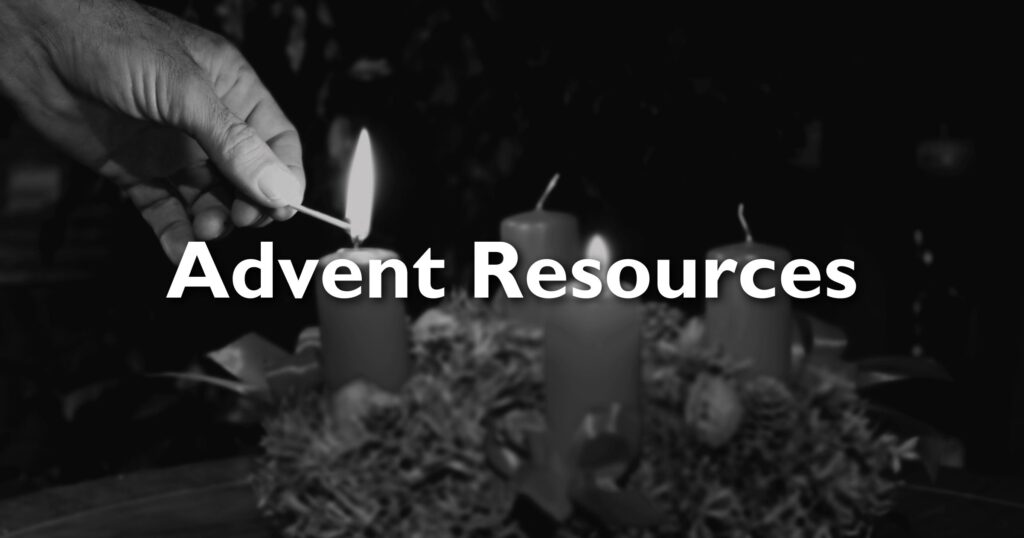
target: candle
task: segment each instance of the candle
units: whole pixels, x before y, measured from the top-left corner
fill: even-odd
[[[550,181],[534,210],[513,215],[504,219],[500,227],[501,240],[510,244],[515,248],[519,257],[517,265],[513,273],[523,295],[522,299],[506,299],[510,318],[542,325],[549,311],[546,302],[533,296],[527,288],[526,275],[528,268],[536,261],[542,259],[552,259],[567,266],[576,260],[580,252],[578,220],[568,213],[545,210],[544,204],[548,196],[560,179],[557,173]]]
[[[588,412],[612,404],[619,404],[620,412],[632,414],[631,420],[622,421],[628,428],[623,433],[636,447],[639,442],[641,375],[640,353],[642,318],[642,306],[639,302],[620,299],[606,291],[594,299],[578,299],[570,297],[552,306],[545,334],[544,378],[548,432],[554,454],[567,455],[584,418]],[[602,275],[610,258],[604,240],[596,235],[587,246],[587,258],[601,261]]]
[[[788,295],[782,291],[779,275],[783,266],[791,260],[790,254],[784,249],[754,242],[743,214],[743,204],[739,210],[739,218],[746,234],[746,241],[713,249],[707,254],[707,259],[721,261],[731,259],[737,262],[736,273],[724,273],[719,280],[718,298],[706,298],[706,324],[708,337],[732,357],[750,361],[749,374],[754,375],[767,375],[782,379],[787,378],[791,357],[791,304]],[[762,270],[757,272],[755,281],[760,289],[775,287],[776,296],[768,299],[756,299],[746,294],[741,288],[739,275],[746,263],[756,259],[767,259],[775,262],[775,271]]]
[[[360,135],[349,171],[345,212],[355,248],[344,248],[319,259],[317,278],[322,282],[325,269],[339,265],[336,261],[345,260],[358,267],[363,281],[338,283],[338,288],[346,291],[362,285],[362,292],[357,298],[341,299],[329,295],[323,286],[317,286],[317,305],[322,337],[325,382],[328,390],[332,392],[359,378],[386,390],[397,391],[408,377],[410,368],[407,324],[404,300],[395,297],[394,271],[383,271],[381,298],[370,298],[367,277],[370,261],[397,259],[397,254],[389,250],[360,247],[370,230],[375,177],[371,146],[365,129]]]

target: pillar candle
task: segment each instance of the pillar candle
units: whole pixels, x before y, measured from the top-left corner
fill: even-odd
[[[320,259],[317,273],[318,281],[322,284],[324,271],[335,261],[346,260],[358,267],[362,281],[338,283],[338,289],[349,291],[362,284],[361,294],[349,299],[336,298],[327,293],[323,285],[317,286],[317,304],[320,323],[326,388],[332,392],[359,378],[386,390],[397,391],[409,375],[408,326],[403,300],[395,296],[394,270],[382,271],[381,298],[369,298],[368,271],[371,260],[397,259],[396,253],[388,250],[359,247],[369,234],[376,179],[369,134],[363,129],[358,139],[348,174],[345,208],[350,227],[349,232],[356,248],[344,248]]]
[[[640,437],[639,421],[641,385],[640,341],[642,324],[642,306],[640,302],[620,299],[608,292],[592,299],[567,298],[552,306],[545,333],[544,379],[548,430],[551,447],[556,454],[567,455],[583,419],[589,411],[617,402],[625,413],[632,413],[635,420],[626,420],[631,429],[623,433],[637,445]],[[601,260],[603,271],[608,259],[600,237],[595,237],[588,248],[588,258]]]
[[[362,285],[362,292],[357,298],[341,299],[330,296],[322,286],[317,286],[317,304],[321,331],[324,377],[327,390],[332,392],[354,380],[361,379],[389,391],[396,392],[409,376],[410,368],[407,319],[403,300],[395,297],[393,270],[383,271],[381,298],[370,298],[367,275],[370,260],[377,259],[382,261],[397,258],[397,254],[389,250],[368,248],[345,248],[321,258],[318,265],[317,281],[322,282],[323,271],[332,261],[343,259],[351,261],[359,268],[363,281],[338,283],[340,289],[346,290]]]
[[[517,283],[524,297],[520,299],[512,299],[506,298],[509,316],[520,321],[543,324],[549,310],[550,300],[537,299],[529,291],[526,284],[527,269],[536,261],[542,259],[553,259],[568,267],[581,254],[578,221],[574,216],[567,213],[538,209],[506,217],[501,223],[500,234],[501,240],[511,244],[517,251],[519,259],[514,275]]]
[[[774,376],[779,379],[785,379],[789,372],[791,348],[791,305],[789,297],[782,290],[779,277],[782,267],[792,259],[785,249],[753,242],[749,237],[747,241],[712,249],[707,255],[708,260],[737,260],[737,272],[723,274],[719,281],[718,298],[706,298],[706,331],[712,342],[722,346],[726,353],[735,358],[750,361],[749,374]],[[755,281],[760,288],[776,287],[776,296],[769,299],[756,299],[747,295],[741,288],[739,274],[745,264],[754,259],[769,259],[775,262],[776,271],[761,270],[756,274]]]

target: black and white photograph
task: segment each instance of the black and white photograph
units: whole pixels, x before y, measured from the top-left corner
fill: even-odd
[[[0,538],[136,538],[1020,538],[1024,536],[1024,214],[1019,30],[1010,15],[951,3],[898,12],[866,5],[807,8],[728,6],[717,17],[676,2],[599,3],[493,0],[0,0]]]

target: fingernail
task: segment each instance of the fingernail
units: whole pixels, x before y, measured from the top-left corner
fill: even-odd
[[[177,266],[181,261],[187,244],[179,240],[170,238],[171,237],[163,236],[158,238],[165,253],[173,265]]]
[[[290,219],[298,212],[290,207],[282,207],[274,210],[271,215],[274,220],[280,221],[284,221]]]
[[[286,169],[279,167],[271,167],[261,174],[257,181],[257,185],[263,195],[267,197],[269,201],[283,205],[296,205],[301,204],[302,197],[298,182],[292,173]]]

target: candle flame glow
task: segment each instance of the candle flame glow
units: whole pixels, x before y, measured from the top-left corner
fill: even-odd
[[[375,186],[375,169],[370,139],[367,131],[363,129],[360,133],[347,176],[347,183],[345,215],[351,226],[350,233],[353,242],[358,245],[369,235],[371,225]]]
[[[588,243],[586,249],[586,258],[599,261],[602,265],[606,265],[610,259],[610,251],[608,245],[601,235],[595,234]]]

